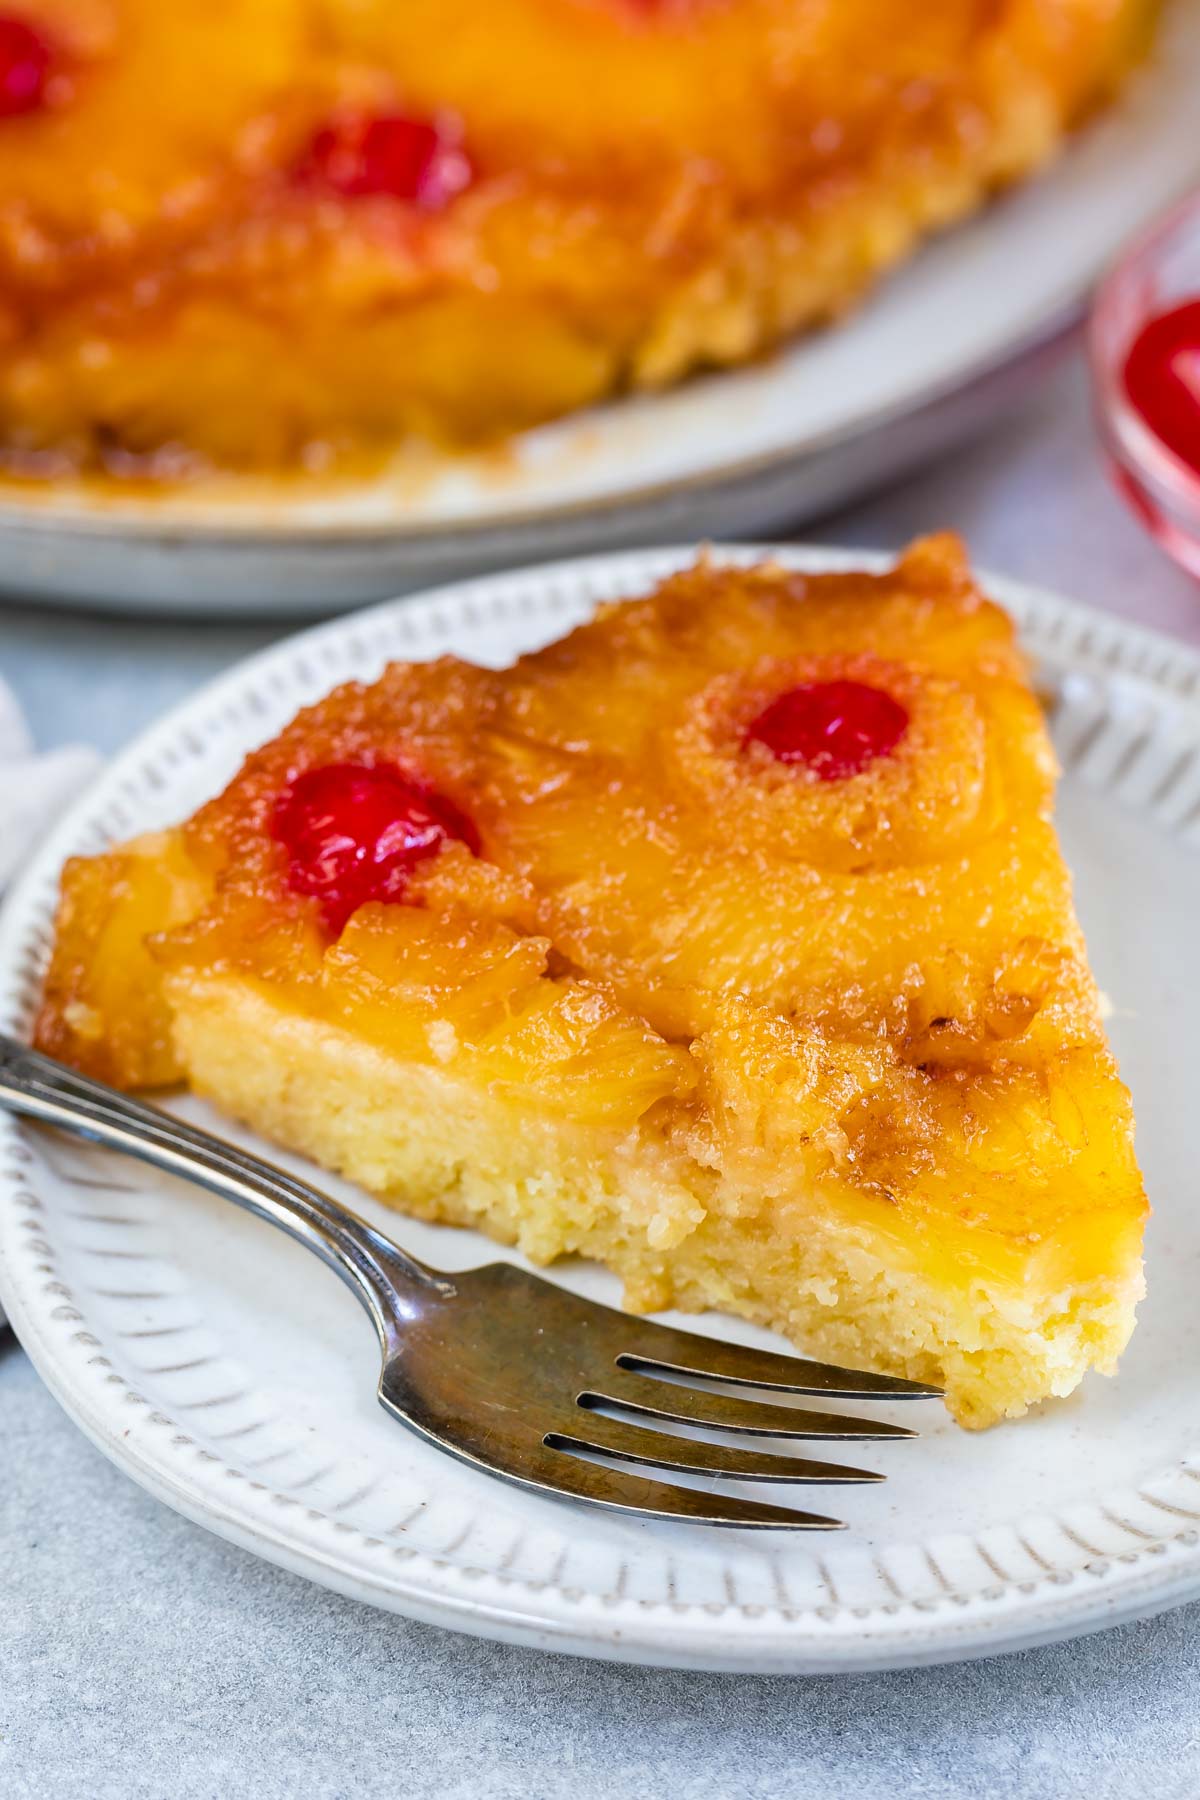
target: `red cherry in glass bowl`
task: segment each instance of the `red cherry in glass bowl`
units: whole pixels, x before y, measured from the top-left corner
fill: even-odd
[[[1136,515],[1174,560],[1200,580],[1200,193],[1183,202],[1138,237],[1097,289],[1089,326],[1089,348],[1099,428],[1116,484]]]

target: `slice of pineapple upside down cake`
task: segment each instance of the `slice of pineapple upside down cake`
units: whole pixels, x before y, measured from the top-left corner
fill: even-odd
[[[772,565],[733,570],[703,562],[499,673],[447,658],[339,689],[249,758],[228,788],[184,825],[69,864],[37,1040],[44,1050],[129,1088],[186,1083],[266,1134],[419,1216],[480,1227],[542,1261],[577,1251],[617,1269],[634,1308],[724,1309],[774,1327],[811,1354],[944,1382],[955,1416],[979,1426],[1075,1387],[1089,1366],[1111,1369],[1134,1324],[1145,1200],[1133,1153],[1131,1107],[1109,1051],[1051,820],[1054,758],[1006,616],[973,586],[955,539],[917,543],[890,573],[801,576]]]

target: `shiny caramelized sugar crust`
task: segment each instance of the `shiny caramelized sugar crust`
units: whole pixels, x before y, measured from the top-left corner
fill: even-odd
[[[955,539],[918,543],[888,575],[797,576],[771,565],[736,571],[701,563],[498,674],[447,658],[341,688],[248,759],[227,790],[179,829],[69,864],[38,1041],[48,1051],[130,1087],[185,1080],[231,1113],[419,1216],[479,1226],[542,1262],[571,1251],[602,1258],[622,1275],[633,1308],[725,1309],[769,1325],[818,1355],[944,1381],[956,1416],[978,1426],[1074,1388],[1090,1365],[1110,1371],[1134,1324],[1145,1200],[1133,1153],[1131,1106],[1108,1049],[1051,817],[1054,759],[1006,617],[974,588]]]
[[[410,440],[475,445],[632,388],[659,388],[697,367],[739,363],[798,329],[835,316],[921,236],[971,211],[993,190],[1044,163],[1079,115],[1106,97],[1133,59],[1153,9],[1145,0],[502,0],[0,0],[0,454],[15,472],[179,476],[205,470],[360,469]]]

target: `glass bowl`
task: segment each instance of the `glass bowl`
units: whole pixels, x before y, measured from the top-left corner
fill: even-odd
[[[1142,233],[1103,280],[1094,298],[1089,325],[1089,351],[1100,434],[1117,486],[1141,521],[1177,562],[1200,580],[1200,470],[1175,453],[1150,427],[1134,407],[1125,388],[1124,369],[1129,350],[1147,322],[1185,300],[1200,301],[1200,194],[1194,194]]]

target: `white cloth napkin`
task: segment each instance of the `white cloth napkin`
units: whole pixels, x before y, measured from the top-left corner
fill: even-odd
[[[4,888],[22,866],[37,840],[53,826],[66,802],[88,781],[100,762],[97,752],[83,746],[70,746],[35,755],[29,730],[14,696],[0,678],[0,891]]]
[[[0,678],[0,893],[23,866],[35,843],[55,824],[65,804],[81,790],[100,763],[98,753],[84,746],[69,746],[41,754],[35,754],[28,727],[11,691]],[[4,1312],[0,1306],[0,1327],[4,1322]]]

